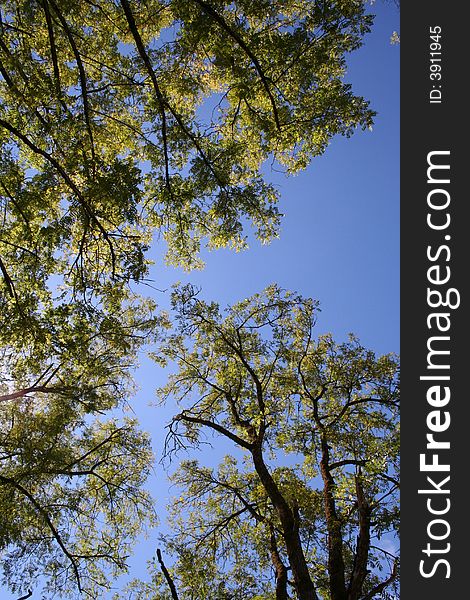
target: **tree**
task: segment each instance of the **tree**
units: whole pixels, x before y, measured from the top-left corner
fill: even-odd
[[[392,536],[398,533],[398,367],[395,355],[376,356],[353,337],[339,345],[328,335],[312,337],[318,309],[316,302],[285,292],[274,286],[229,308],[223,317],[217,304],[201,301],[190,286],[175,290],[173,299],[179,331],[169,335],[159,352],[178,368],[160,394],[163,401],[169,397],[179,402],[181,409],[168,426],[167,454],[201,445],[209,436],[224,440],[223,449],[231,454],[216,468],[203,467],[195,460],[185,460],[172,478],[181,495],[172,502],[172,535],[166,537],[167,550],[178,557],[172,571],[181,598],[225,598],[275,600],[366,600],[387,595],[387,589],[397,582],[397,560],[390,550]],[[379,573],[392,560],[387,574]],[[160,577],[162,591],[166,584]]]
[[[79,306],[62,307],[44,311],[41,337],[36,337],[36,331],[23,331],[24,348],[19,351],[14,338],[3,348],[0,375],[0,509],[2,516],[0,527],[0,549],[3,572],[2,583],[8,585],[12,592],[19,593],[45,584],[48,596],[75,597],[80,593],[95,599],[110,585],[114,577],[126,571],[126,562],[134,541],[149,525],[156,524],[153,503],[144,486],[153,462],[149,436],[141,431],[134,420],[122,415],[121,409],[132,393],[131,371],[141,342],[155,322],[144,313],[136,316],[131,304],[126,310],[107,315],[106,319],[90,320],[90,311],[80,313]]]
[[[4,579],[12,592],[24,592],[46,581],[47,596],[75,597],[79,594],[95,599],[109,588],[113,579],[127,570],[126,562],[133,543],[149,524],[155,524],[153,501],[143,487],[152,463],[149,438],[136,428],[136,423],[128,419],[121,424],[115,420],[87,422],[73,418],[55,402],[46,410],[36,397],[33,402],[17,404],[8,410],[0,406],[2,423],[9,423],[9,427],[2,426],[0,489],[0,506],[2,513],[0,532],[0,548],[2,552]]]

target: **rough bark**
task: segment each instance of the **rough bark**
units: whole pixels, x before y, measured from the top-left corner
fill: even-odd
[[[297,524],[293,512],[274,481],[264,461],[261,448],[259,444],[255,444],[252,453],[254,465],[261,482],[269,497],[279,517],[281,523],[282,531],[290,566],[292,571],[295,589],[299,600],[319,600],[309,573],[304,553],[302,547]]]
[[[275,570],[276,584],[276,600],[288,600],[287,587],[287,583],[288,579],[287,575],[288,571],[281,558],[278,550],[274,531],[271,530],[270,541],[270,549],[271,559]]]
[[[356,551],[353,569],[350,580],[348,595],[348,600],[357,600],[361,597],[362,589],[367,573],[367,566],[370,544],[371,508],[363,489],[360,474],[356,478],[356,494],[358,507],[359,525],[359,530],[356,547]]]
[[[321,448],[322,446],[322,457],[320,465],[320,469],[324,487],[323,491],[324,501],[325,515],[328,533],[328,565],[331,600],[346,600],[347,596],[345,580],[345,568],[343,554],[343,545],[341,523],[337,515],[334,492],[335,488],[335,483],[331,473],[329,449],[326,437],[322,437]]]

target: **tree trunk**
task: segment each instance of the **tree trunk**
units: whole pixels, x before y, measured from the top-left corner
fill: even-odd
[[[275,570],[276,582],[276,600],[288,600],[287,589],[287,583],[288,579],[287,574],[287,569],[282,560],[279,554],[275,537],[273,530],[271,530],[270,542],[271,558]]]
[[[319,600],[309,573],[302,547],[297,524],[292,511],[276,484],[264,462],[261,448],[259,444],[255,444],[251,451],[255,468],[261,482],[276,510],[280,520],[285,544],[290,566],[292,570],[295,588],[299,600]]]
[[[362,588],[367,575],[367,567],[370,545],[371,508],[364,493],[360,474],[356,478],[356,494],[358,506],[359,520],[359,532],[357,540],[355,558],[348,591],[348,600],[358,600],[362,594]]]
[[[330,471],[329,462],[329,449],[326,438],[323,437],[321,442],[322,446],[322,459],[320,465],[321,475],[323,480],[324,488],[323,492],[324,498],[325,515],[328,533],[328,566],[330,586],[331,600],[346,600],[347,596],[345,580],[345,568],[343,556],[343,544],[341,523],[337,515],[334,495],[335,483]]]

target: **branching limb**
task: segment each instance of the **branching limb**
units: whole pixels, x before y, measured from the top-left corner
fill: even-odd
[[[343,552],[343,542],[341,526],[341,521],[337,513],[335,497],[335,491],[336,485],[333,477],[331,473],[329,447],[325,435],[323,435],[321,440],[322,456],[320,464],[320,469],[324,487],[323,491],[325,515],[328,533],[328,566],[331,596],[332,600],[345,598],[346,589],[345,576],[345,566]]]
[[[52,20],[47,0],[43,0],[42,4],[45,15],[48,32],[49,42],[50,49],[54,75],[56,86],[56,92],[60,98],[61,94],[60,72],[59,68],[58,59]]]
[[[22,398],[32,393],[62,393],[69,390],[65,388],[52,387],[42,386],[30,386],[32,387],[25,388],[9,394],[0,395],[0,402],[5,402]]]
[[[162,122],[161,128],[165,168],[165,176],[167,188],[170,189],[170,178],[169,157],[167,127],[167,120],[165,108],[165,101],[148,54],[146,50],[138,29],[128,0],[119,0],[124,11],[128,24],[136,45],[139,54],[142,59],[151,79],[154,90],[157,98],[160,111],[161,122]]]
[[[398,565],[396,561],[395,562],[392,571],[389,577],[385,580],[376,586],[367,594],[359,600],[373,600],[379,594],[389,585],[396,579],[398,572]]]
[[[0,269],[2,273],[4,281],[8,290],[10,297],[14,298],[16,294],[15,295],[14,286],[12,280],[8,273],[6,268],[1,258],[0,259]]]
[[[242,38],[227,22],[212,6],[203,0],[194,0],[203,10],[205,12],[213,18],[232,39],[234,39],[250,59],[254,66],[262,82],[264,88],[269,98],[273,111],[274,119],[278,130],[282,129],[281,128],[278,111],[275,100],[270,88],[268,80],[257,58]]]
[[[360,597],[365,579],[367,575],[367,565],[369,556],[370,546],[371,506],[367,499],[364,491],[360,474],[355,477],[356,493],[359,519],[359,531],[357,541],[353,567],[348,588],[348,600],[356,600]]]
[[[46,6],[48,1],[50,2],[65,32],[76,61],[79,73],[79,78],[83,104],[83,108],[86,126],[90,140],[93,163],[93,169],[95,166],[95,157],[94,144],[91,121],[86,79],[86,75],[82,60],[70,28],[65,18],[62,14],[58,6],[54,0],[43,0]]]
[[[13,134],[16,138],[22,142],[35,153],[46,159],[57,171],[67,185],[75,195],[83,208],[86,214],[90,219],[95,224],[109,246],[110,252],[113,277],[115,272],[116,260],[115,252],[113,244],[108,233],[101,223],[83,195],[63,166],[49,153],[36,145],[25,135],[15,127],[5,120],[0,118],[0,126]]]
[[[174,421],[180,421],[198,424],[209,427],[211,429],[220,433],[242,447],[248,450],[252,450],[253,444],[248,442],[217,423],[215,423],[209,420],[198,417],[188,415],[184,411],[174,418]]]

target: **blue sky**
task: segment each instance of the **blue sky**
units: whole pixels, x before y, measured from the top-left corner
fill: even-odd
[[[253,240],[249,250],[240,253],[224,250],[203,253],[206,269],[188,274],[178,269],[162,267],[163,247],[155,247],[152,252],[156,262],[151,271],[151,278],[158,289],[169,289],[175,281],[190,282],[202,288],[202,297],[227,305],[260,291],[272,282],[321,301],[321,313],[318,320],[317,333],[331,332],[338,341],[344,340],[349,332],[355,333],[364,345],[379,353],[399,352],[399,46],[389,44],[391,33],[399,28],[399,13],[393,5],[378,1],[371,9],[377,16],[372,33],[367,36],[365,45],[349,57],[346,80],[353,85],[354,92],[370,100],[372,108],[378,113],[372,131],[358,132],[348,139],[340,137],[334,139],[324,156],[315,159],[306,171],[292,178],[266,170],[267,178],[278,186],[281,194],[280,211],[285,214],[279,239],[264,247]],[[175,407],[149,407],[155,397],[154,389],[165,382],[165,373],[145,358],[137,376],[140,388],[133,408],[146,429],[151,432],[157,459],[161,455],[165,425],[175,412]],[[164,470],[157,463],[155,476],[149,485],[156,499],[157,512],[162,516],[162,527],[139,545],[131,561],[132,577],[146,577],[145,562],[156,552],[158,531],[163,531],[165,506],[171,496]],[[153,293],[160,306],[168,306],[168,292]],[[211,456],[198,456],[210,462]]]

